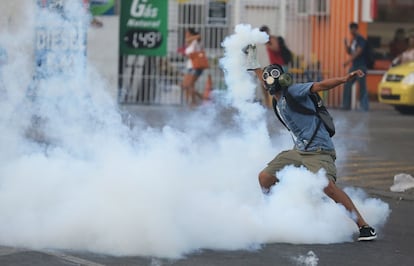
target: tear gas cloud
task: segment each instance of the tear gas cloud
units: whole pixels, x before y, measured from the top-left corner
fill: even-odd
[[[285,133],[270,137],[263,108],[252,100],[256,84],[244,67],[244,56],[241,49],[250,42],[265,43],[267,36],[248,25],[237,25],[234,33],[223,42],[225,56],[221,61],[229,90],[221,104],[212,103],[190,113],[181,113],[161,127],[152,127],[137,119],[134,127],[125,125],[115,102],[109,95],[107,86],[89,63],[82,71],[64,75],[55,75],[38,82],[36,100],[28,99],[26,92],[32,81],[33,57],[29,55],[31,44],[15,41],[33,38],[34,28],[26,25],[11,33],[3,32],[1,43],[9,52],[8,64],[2,68],[2,85],[0,105],[0,146],[0,244],[39,249],[45,248],[77,250],[117,255],[141,255],[176,258],[202,248],[230,250],[256,248],[263,244],[275,242],[300,243],[333,243],[351,240],[358,229],[344,208],[326,197],[322,191],[327,182],[323,171],[313,174],[302,168],[288,167],[279,173],[280,184],[273,189],[270,196],[263,196],[257,181],[257,174],[275,154],[292,145]],[[380,200],[372,199],[357,190],[351,194],[360,210],[374,227],[384,224],[389,213],[388,205]],[[226,121],[222,121],[222,111],[233,110]],[[41,118],[41,122],[33,127],[33,115]],[[57,18],[52,23],[62,23]]]

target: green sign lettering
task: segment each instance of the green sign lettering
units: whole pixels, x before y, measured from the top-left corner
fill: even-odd
[[[166,56],[167,52],[168,17],[168,0],[123,0],[121,3],[120,30],[120,54],[123,55],[133,54],[137,55],[160,56]]]

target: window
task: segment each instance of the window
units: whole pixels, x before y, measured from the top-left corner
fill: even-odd
[[[305,15],[309,14],[309,8],[308,3],[310,3],[306,0],[298,0],[297,3],[297,13],[303,15]]]
[[[297,13],[300,15],[328,15],[329,13],[329,0],[297,0]]]
[[[179,44],[178,47],[182,47],[184,43],[185,30],[188,28],[194,28],[201,33],[204,47],[208,49],[221,49],[221,43],[228,34],[228,24],[229,22],[227,2],[222,1],[210,0],[207,5],[201,4],[180,4],[178,10],[178,23],[179,27],[178,34],[178,40]]]
[[[227,18],[228,20],[227,13],[227,3],[224,1],[210,0],[209,3],[208,7],[207,22],[209,24],[220,24],[224,25],[227,24]]]
[[[329,0],[313,0],[313,9],[314,7],[313,14],[316,15],[325,15],[329,14]]]

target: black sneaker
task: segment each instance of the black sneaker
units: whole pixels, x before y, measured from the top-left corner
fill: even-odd
[[[366,225],[359,228],[360,234],[358,238],[358,241],[369,241],[373,240],[377,238],[377,233],[376,235],[375,229],[367,225]]]

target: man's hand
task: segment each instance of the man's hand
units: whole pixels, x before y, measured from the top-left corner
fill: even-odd
[[[350,81],[358,77],[360,78],[364,76],[365,74],[362,70],[358,69],[359,70],[353,71],[348,74],[347,75],[345,79],[345,83],[346,82]]]

